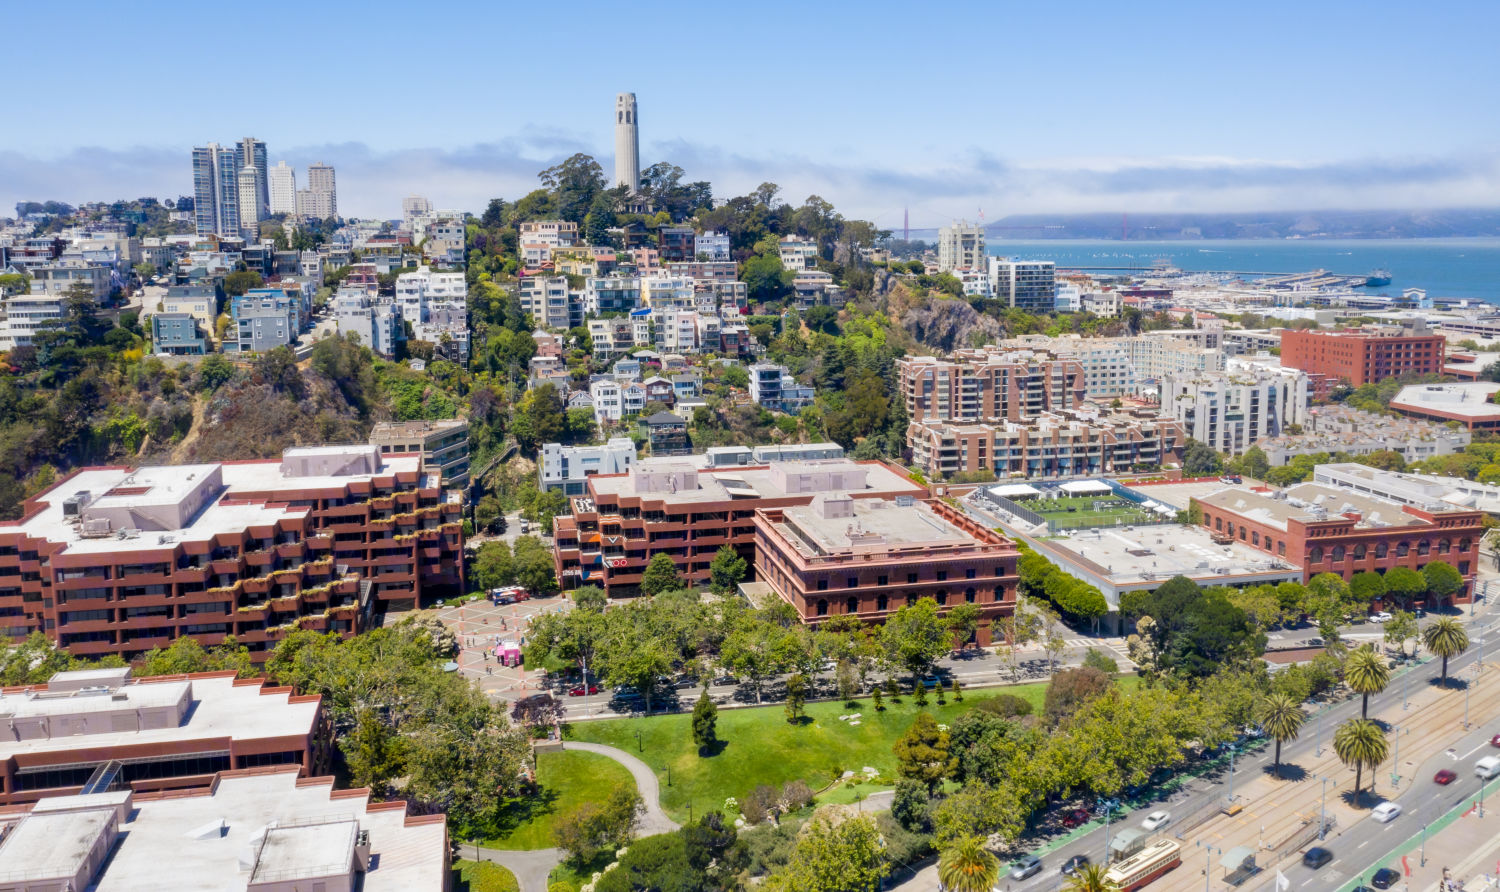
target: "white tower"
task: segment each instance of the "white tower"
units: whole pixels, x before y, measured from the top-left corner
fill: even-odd
[[[640,174],[637,107],[635,93],[622,93],[617,95],[616,108],[615,149],[615,184],[627,186],[631,195],[637,194],[640,186],[639,178]]]

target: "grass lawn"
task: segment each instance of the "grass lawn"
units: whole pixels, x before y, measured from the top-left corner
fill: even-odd
[[[569,863],[565,861],[552,870],[548,879],[549,888],[552,884],[565,883],[576,891],[592,880],[593,874],[601,871],[614,860],[612,852],[601,856],[597,861],[577,869]]]
[[[723,746],[716,754],[701,757],[692,741],[690,713],[572,723],[568,730],[570,738],[611,745],[641,756],[662,778],[661,805],[678,822],[687,821],[690,802],[699,816],[707,809],[721,809],[727,796],[742,798],[760,783],[775,786],[799,778],[818,791],[845,770],[858,773],[867,765],[890,777],[895,776],[896,764],[891,745],[908,729],[917,711],[910,693],[904,693],[897,704],[887,698],[885,712],[876,712],[869,697],[861,698],[859,707],[849,710],[842,701],[811,703],[806,706],[807,721],[797,726],[787,723],[782,705],[719,711],[717,730]],[[1006,693],[1027,699],[1039,713],[1046,685],[1032,684],[964,692],[964,702],[938,706],[932,694],[926,708],[941,723],[948,723],[983,699]],[[851,726],[837,717],[854,711],[862,714],[861,725]],[[643,751],[637,749],[636,730],[642,731]],[[865,795],[881,787],[861,785]],[[669,765],[671,786],[666,784]]]
[[[506,867],[490,862],[477,862],[465,860],[455,861],[456,875],[453,884],[453,892],[519,892],[519,884],[516,878]]]
[[[560,816],[568,813],[584,801],[601,798],[609,791],[621,786],[634,787],[634,781],[627,769],[609,758],[588,752],[563,750],[537,753],[538,778],[542,789],[540,795],[511,800],[504,809],[500,819],[502,832],[495,837],[480,842],[482,846],[498,849],[519,850],[548,848],[553,846],[553,829]]]
[[[1064,497],[1055,499],[1035,499],[1020,503],[1043,516],[1055,529],[1068,529],[1084,527],[1107,526],[1145,522],[1158,522],[1162,519],[1152,512],[1126,500],[1103,497]],[[1095,508],[1096,503],[1102,504],[1099,510]]]

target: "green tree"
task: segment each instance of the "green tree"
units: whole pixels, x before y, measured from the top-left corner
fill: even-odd
[[[1105,864],[1089,863],[1081,866],[1069,879],[1063,888],[1069,892],[1119,892],[1120,886],[1109,878]]]
[[[999,860],[984,847],[983,840],[976,836],[968,836],[953,842],[941,852],[938,865],[939,879],[944,888],[953,892],[990,892],[998,881],[1000,869]]]
[[[1442,659],[1442,683],[1446,686],[1448,675],[1448,665],[1451,658],[1462,654],[1469,646],[1469,638],[1462,625],[1450,617],[1440,617],[1422,629],[1422,641],[1428,651]]]
[[[471,567],[472,578],[479,590],[486,591],[514,583],[516,576],[515,562],[510,544],[504,540],[488,540],[480,546]]]
[[[1275,743],[1274,769],[1279,773],[1282,744],[1296,739],[1305,718],[1300,702],[1287,695],[1273,693],[1263,701],[1259,716],[1261,726],[1264,731]]]
[[[229,273],[224,280],[224,290],[229,297],[240,296],[252,289],[263,287],[264,281],[260,274],[255,272],[242,270]]]
[[[1361,718],[1368,718],[1368,700],[1371,695],[1381,693],[1389,683],[1390,671],[1385,661],[1372,646],[1367,644],[1354,651],[1346,658],[1344,666],[1344,679],[1350,690],[1362,696]]]
[[[952,648],[961,650],[966,647],[976,636],[983,613],[982,609],[976,604],[964,602],[955,606],[948,612],[947,623],[952,635]]]
[[[620,848],[628,843],[644,810],[643,800],[633,787],[614,787],[603,800],[589,800],[582,803],[571,812],[561,817],[554,828],[554,841],[576,864],[586,864],[601,854]]]
[[[807,678],[800,673],[795,673],[786,680],[786,696],[784,709],[787,721],[794,724],[800,722],[805,713],[805,703],[809,685]]]
[[[1423,566],[1421,572],[1425,580],[1426,591],[1431,597],[1440,602],[1445,602],[1462,591],[1465,583],[1463,577],[1455,567],[1443,561],[1433,561]]]
[[[535,452],[544,443],[561,441],[567,426],[565,407],[556,387],[550,383],[545,383],[527,391],[517,404],[510,431],[524,449]]]
[[[519,537],[514,541],[512,554],[515,570],[515,584],[522,586],[534,594],[547,594],[557,590],[557,582],[551,553],[537,536],[525,535]]]
[[[649,560],[640,585],[642,592],[649,596],[654,596],[664,592],[684,589],[685,583],[678,573],[676,565],[671,556],[663,552],[656,552]]]
[[[710,587],[715,594],[728,595],[736,592],[747,571],[747,563],[731,545],[723,545],[716,553],[710,567]]]
[[[929,712],[923,711],[918,713],[910,728],[892,747],[898,762],[898,771],[901,776],[919,781],[925,785],[931,794],[946,777],[954,773],[957,767],[957,761],[950,752],[950,732],[941,728]]]
[[[381,721],[375,708],[361,709],[356,719],[351,743],[345,748],[351,783],[381,793],[391,778],[398,776],[403,762],[401,756],[401,738],[389,725]]]
[[[1385,624],[1383,631],[1383,639],[1387,645],[1395,644],[1404,658],[1406,654],[1405,641],[1418,638],[1419,634],[1419,627],[1415,617],[1412,613],[1402,610],[1397,610],[1392,614],[1392,618]]]
[[[761,888],[769,892],[876,892],[889,868],[885,855],[885,847],[873,818],[861,815],[837,823],[815,816],[800,834],[787,864],[767,877]]]
[[[700,753],[705,750],[710,749],[717,743],[716,727],[717,719],[717,708],[705,689],[700,695],[693,710],[692,731],[694,742],[700,748]]]
[[[44,633],[37,631],[30,634],[18,644],[0,651],[0,683],[7,685],[23,685],[44,683],[54,674],[72,668],[76,660],[65,650],[58,648]]]
[[[1407,604],[1414,600],[1419,599],[1425,594],[1427,587],[1426,577],[1420,572],[1406,567],[1393,567],[1384,574],[1384,580],[1388,594],[1399,603]]]
[[[1344,765],[1356,768],[1356,780],[1354,791],[1356,798],[1360,792],[1363,769],[1367,767],[1372,770],[1372,790],[1373,786],[1373,771],[1388,756],[1388,742],[1379,725],[1367,719],[1348,719],[1336,730],[1333,741],[1335,753]]]
[[[215,353],[207,356],[198,364],[196,372],[198,381],[202,390],[211,393],[232,379],[236,372],[235,366],[227,359],[223,355]]]
[[[1384,597],[1387,591],[1387,583],[1384,575],[1371,571],[1364,571],[1354,574],[1349,583],[1352,598],[1367,605],[1374,601]]]
[[[1193,477],[1215,476],[1222,471],[1222,459],[1216,451],[1206,444],[1189,438],[1186,442],[1183,454],[1183,470],[1185,475]]]
[[[880,641],[887,660],[911,673],[915,679],[925,675],[936,660],[950,649],[951,633],[939,616],[936,602],[931,598],[921,598],[914,604],[902,607],[889,616],[880,633]]]

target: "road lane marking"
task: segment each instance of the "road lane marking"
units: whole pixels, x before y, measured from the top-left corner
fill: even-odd
[[[1473,749],[1472,749],[1461,758],[1467,758],[1490,744],[1488,740],[1481,742],[1481,743]]]

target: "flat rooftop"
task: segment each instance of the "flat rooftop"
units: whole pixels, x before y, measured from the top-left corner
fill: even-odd
[[[806,557],[818,557],[859,552],[882,551],[917,546],[931,547],[975,544],[974,538],[943,518],[921,501],[906,506],[883,500],[863,499],[850,501],[851,515],[825,517],[817,503],[783,509],[784,521],[775,525],[790,544]]]
[[[262,694],[260,684],[234,685],[231,677],[218,678],[195,678],[188,682],[144,682],[125,685],[118,690],[145,703],[181,695],[183,685],[192,684],[192,705],[184,722],[176,727],[59,736],[48,739],[15,740],[0,738],[0,759],[74,750],[229,739],[243,740],[276,737],[304,737],[314,729],[320,704],[313,702],[290,703],[289,692]],[[66,713],[78,713],[80,706],[97,703],[97,709],[119,708],[120,704],[107,695],[90,698],[62,697],[56,700],[28,701],[25,694],[9,693],[0,696],[0,716],[14,709],[54,709]]]
[[[1360,493],[1346,487],[1305,482],[1281,491],[1281,497],[1239,490],[1221,491],[1199,498],[1203,504],[1232,511],[1246,518],[1283,530],[1288,529],[1288,521],[1295,519],[1305,523],[1314,523],[1338,518],[1346,513],[1357,512],[1362,516],[1355,526],[1359,529],[1424,525],[1426,520],[1405,512],[1400,503]]]
[[[0,879],[8,880],[21,878],[71,880],[83,867],[101,834],[105,833],[114,817],[114,811],[108,807],[70,812],[37,814],[17,824],[0,844]]]
[[[155,683],[126,685],[113,690],[89,690],[37,691],[0,694],[0,719],[24,719],[61,716],[100,712],[115,712],[124,709],[155,709],[176,704],[192,689],[192,683],[187,680]],[[0,742],[0,751],[6,746],[6,742]]]
[[[327,876],[330,866],[346,876],[353,860],[353,833],[367,830],[374,867],[363,876],[365,892],[403,892],[443,888],[448,859],[444,822],[408,818],[402,809],[367,811],[368,797],[344,791],[335,799],[330,783],[299,783],[291,770],[245,776],[224,776],[211,793],[154,800],[136,800],[110,857],[89,887],[96,892],[151,892],[168,886],[176,892],[213,892],[244,887],[250,882],[279,882]],[[49,840],[44,834],[22,838],[28,824],[54,815],[35,812],[11,821],[11,833],[0,853],[28,840],[56,847],[60,858],[78,846]],[[102,809],[58,815],[70,826],[79,825],[80,813],[107,819],[110,811]],[[54,797],[47,804],[62,807],[90,797]],[[246,855],[256,859],[248,874],[239,864]],[[69,835],[75,840],[85,827]],[[0,872],[9,867],[0,859]]]
[[[1500,415],[1500,405],[1490,402],[1491,397],[1500,390],[1500,383],[1486,382],[1409,385],[1401,389],[1391,401],[1391,407],[1437,412],[1458,417],[1476,418]]]
[[[1238,543],[1223,545],[1215,544],[1208,529],[1189,525],[1156,525],[1147,527],[1082,529],[1045,541],[1045,546],[1095,565],[1110,582],[1118,586],[1129,586],[1145,582],[1161,582],[1181,574],[1203,585],[1227,584],[1233,577],[1253,574],[1285,572],[1288,578],[1301,571],[1287,561]]]
[[[689,469],[697,471],[697,489],[639,493],[642,497],[661,500],[668,504],[706,503],[748,498],[777,499],[813,493],[789,493],[776,482],[770,466],[726,469],[708,469],[706,456],[694,455],[678,457],[647,458],[636,462],[635,473]],[[864,489],[840,491],[864,495],[922,493],[926,488],[909,480],[882,463],[858,463],[848,459],[830,459],[810,462],[780,462],[781,467],[792,471],[809,467],[830,471],[849,470],[857,467],[866,473]],[[594,493],[627,496],[637,495],[632,474],[601,475],[590,478]]]

